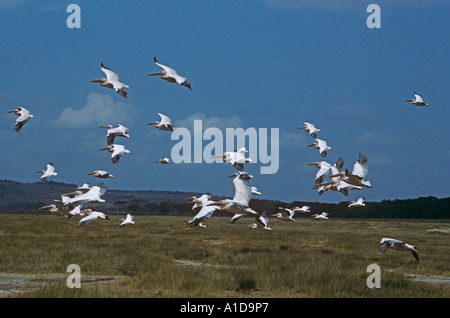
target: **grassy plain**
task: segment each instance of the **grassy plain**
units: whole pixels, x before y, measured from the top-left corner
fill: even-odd
[[[228,218],[214,216],[206,222],[208,228],[191,228],[183,223],[190,217],[168,216],[135,216],[136,225],[119,227],[121,215],[110,215],[110,221],[101,220],[76,228],[79,218],[67,219],[51,214],[0,214],[0,274],[33,274],[43,278],[48,274],[71,275],[66,270],[69,264],[79,264],[82,275],[120,276],[124,279],[101,283],[82,283],[80,288],[68,288],[65,280],[53,281],[42,286],[22,293],[10,294],[6,297],[73,298],[79,297],[110,298],[189,298],[265,297],[280,298],[430,298],[450,298],[450,288],[446,285],[436,285],[412,280],[409,275],[450,277],[450,221],[400,220],[331,219],[321,222],[302,215],[296,218],[296,223],[282,221],[274,218],[270,220],[271,231],[249,229],[247,225],[253,222],[253,218],[244,218],[233,224],[227,224]],[[383,256],[378,253],[378,240],[384,237],[391,237],[418,246],[420,263],[410,254],[393,250]],[[381,288],[367,288],[366,281],[370,274],[366,268],[371,264],[378,264],[381,270]]]

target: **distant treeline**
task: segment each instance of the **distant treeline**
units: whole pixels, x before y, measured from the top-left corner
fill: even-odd
[[[349,208],[347,202],[342,202],[337,204],[333,203],[306,202],[296,201],[288,203],[270,200],[253,199],[250,203],[250,207],[257,211],[265,212],[270,214],[278,212],[280,207],[290,207],[307,205],[311,207],[311,212],[307,214],[302,214],[305,216],[317,213],[328,212],[330,217],[343,218],[398,218],[441,219],[450,218],[450,198],[438,198],[430,196],[413,199],[384,200],[380,202],[366,202],[366,207],[361,207]],[[191,215],[196,212],[192,210],[192,204],[185,202],[171,202],[167,201],[159,202],[152,202],[141,199],[134,199],[130,201],[118,201],[114,203],[117,208],[118,213],[147,214],[172,215]],[[220,215],[229,216],[230,214],[226,212],[217,211],[214,215]],[[297,213],[297,217],[302,216]]]
[[[325,211],[330,213],[330,217],[349,218],[399,218],[438,219],[450,218],[450,198],[438,198],[431,196],[410,199],[383,200],[380,202],[366,202],[366,206],[360,207],[349,208],[348,203],[342,202],[338,204],[315,203],[311,203],[311,210],[317,212]]]
[[[435,219],[450,219],[450,198],[437,198],[432,196],[409,199],[385,200],[378,202],[366,202],[366,207],[354,208],[349,208],[347,202],[329,203],[294,201],[289,203],[275,200],[260,199],[255,196],[250,202],[250,206],[254,210],[273,214],[279,211],[279,207],[290,207],[307,205],[311,207],[311,215],[317,213],[328,212],[331,218],[402,218]],[[192,204],[187,203],[186,198],[194,195],[199,196],[204,193],[169,191],[146,190],[142,191],[122,190],[115,190],[109,189],[104,196],[105,203],[92,204],[92,206],[102,212],[109,213],[155,214],[164,215],[191,215],[197,211],[192,211]],[[53,203],[53,199],[59,199],[62,194],[74,191],[76,185],[51,181],[47,182],[24,183],[15,181],[0,179],[0,212],[29,212],[38,211],[39,207]],[[217,211],[215,215],[231,216],[229,213]],[[306,217],[309,215],[297,213],[296,217]],[[223,199],[225,197],[213,196],[213,200]]]

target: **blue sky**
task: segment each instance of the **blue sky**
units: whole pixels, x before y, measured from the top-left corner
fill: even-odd
[[[154,162],[169,155],[176,142],[169,134],[146,124],[158,119],[158,111],[171,117],[177,128],[190,127],[194,119],[202,119],[205,127],[232,128],[278,128],[280,133],[279,148],[279,171],[274,174],[260,174],[261,162],[248,164],[245,170],[254,176],[253,182],[267,199],[333,202],[352,200],[362,196],[368,201],[426,196],[449,197],[450,148],[448,87],[449,83],[449,37],[450,6],[447,1],[372,1],[342,0],[337,6],[335,1],[285,0],[221,1],[71,1],[2,0],[0,4],[0,25],[3,45],[0,55],[2,78],[0,89],[0,145],[2,149],[0,178],[25,182],[39,182],[38,172],[50,161],[55,164],[58,174],[53,180],[75,184],[98,183],[99,179],[85,175],[93,170],[106,170],[117,176],[104,182],[111,189],[164,190],[210,192],[217,195],[232,196],[234,190],[229,175],[236,171],[227,164],[183,164],[161,165]],[[305,147],[315,141],[306,132],[298,129],[306,120],[321,129],[318,137],[327,141],[332,148],[325,160],[333,164],[341,156],[350,171],[360,152],[368,155],[369,171],[366,179],[371,181],[373,188],[350,192],[349,196],[328,192],[320,196],[312,187],[317,170],[307,163],[323,160],[315,149]],[[132,151],[115,166],[109,159],[109,153],[98,150],[106,146],[106,131],[97,126],[121,123],[130,129],[131,139],[115,139]],[[102,77],[100,62],[120,73],[121,80],[130,86],[127,101],[111,90],[89,81]],[[160,70],[153,62],[153,56],[192,81],[192,90],[146,75]],[[13,131],[16,115],[6,113],[18,106],[26,107],[34,116],[19,133]],[[368,29],[366,6],[375,2],[381,7],[381,29]],[[68,29],[66,7],[73,2],[81,7],[81,29]],[[403,101],[413,97],[414,90],[423,95],[431,107],[421,108]]]

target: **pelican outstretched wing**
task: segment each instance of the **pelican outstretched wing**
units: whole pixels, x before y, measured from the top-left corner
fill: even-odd
[[[109,68],[105,67],[102,61],[100,69],[104,72],[106,76],[108,81],[120,81],[120,77],[118,73],[114,71]]]
[[[233,202],[241,204],[243,206],[248,207],[252,196],[252,188],[250,182],[251,176],[250,176],[245,172],[239,172],[239,174],[233,179],[233,183],[235,188],[235,194],[233,198]]]
[[[178,73],[175,70],[167,66],[162,64],[157,61],[156,57],[154,57],[154,61],[156,65],[157,65],[163,69],[164,69],[164,70],[168,75],[172,74],[175,75]]]

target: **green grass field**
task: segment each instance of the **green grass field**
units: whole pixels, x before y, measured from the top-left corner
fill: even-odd
[[[449,221],[333,219],[318,222],[307,216],[299,216],[294,224],[273,218],[269,221],[273,231],[254,230],[247,227],[255,219],[248,217],[230,225],[226,217],[213,217],[205,223],[209,228],[191,228],[183,223],[190,217],[162,216],[135,216],[136,225],[119,228],[121,215],[110,215],[110,221],[98,220],[77,229],[78,218],[67,219],[51,214],[0,214],[0,274],[35,274],[43,280],[47,274],[71,275],[65,271],[70,263],[80,265],[81,275],[124,276],[120,280],[103,283],[82,283],[80,288],[68,288],[64,279],[47,283],[43,287],[20,293],[9,294],[5,297],[100,297],[195,298],[258,297],[287,298],[311,297],[316,298],[370,298],[374,297],[421,298],[441,298],[450,296],[450,285],[436,285],[412,280],[409,275],[450,277],[450,225]],[[410,254],[393,250],[383,256],[378,253],[378,240],[384,237],[391,237],[418,246],[420,263]],[[368,288],[366,282],[369,275],[366,268],[371,264],[378,264],[381,270],[381,288]]]

